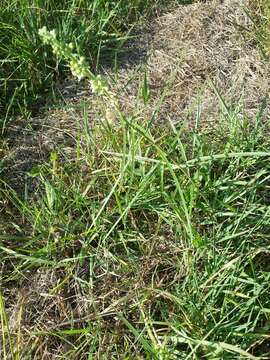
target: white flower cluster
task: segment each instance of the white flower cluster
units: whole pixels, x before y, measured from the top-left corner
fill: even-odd
[[[48,31],[46,27],[47,26],[43,26],[43,27],[39,29],[38,33],[39,35],[42,39],[44,44],[51,44],[53,40],[57,39],[56,38],[56,31],[54,30]]]
[[[107,92],[108,92],[108,88],[107,84],[106,79],[105,79],[100,75],[98,75],[96,76],[90,80],[91,85],[92,89],[93,92],[97,94],[102,95]]]
[[[77,54],[73,52],[74,46],[72,43],[66,44],[62,43],[61,41],[57,40],[56,31],[54,30],[49,31],[44,25],[38,32],[44,44],[47,44],[52,46],[53,53],[59,58],[68,61],[68,62],[72,75],[76,77],[80,80],[84,78],[88,78],[90,82],[93,92],[97,94],[102,95],[108,91],[106,80],[100,75],[95,76],[89,69],[89,66],[84,57]]]
[[[80,57],[79,59],[75,58],[71,59],[69,63],[69,65],[72,75],[76,77],[80,80],[83,78],[88,77],[89,73],[88,66],[86,62],[84,57]]]
[[[55,30],[48,31],[46,27],[47,26],[45,26],[38,30],[39,35],[42,39],[43,43],[46,44],[51,45],[52,47],[53,52],[57,57],[65,59],[71,57],[76,55],[71,53],[74,47],[72,43],[68,45],[64,44],[58,40],[57,39]]]

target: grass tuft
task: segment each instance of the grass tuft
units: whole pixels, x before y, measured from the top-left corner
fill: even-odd
[[[265,134],[270,129],[258,112],[257,123],[250,124],[237,114],[228,114],[224,109],[224,99],[220,99],[223,117],[212,133],[212,139],[199,127],[187,134],[181,126],[155,127],[134,114],[128,117],[119,112],[115,123],[104,122],[85,128],[78,134],[77,155],[63,164],[59,153],[54,152],[49,163],[31,174],[39,178],[40,190],[34,201],[19,200],[8,189],[2,194],[16,205],[18,213],[14,220],[14,235],[2,235],[1,259],[4,269],[2,281],[7,291],[11,291],[12,282],[23,277],[22,287],[26,296],[21,315],[21,326],[30,326],[30,333],[20,329],[20,351],[26,348],[32,358],[38,357],[45,351],[56,351],[64,358],[105,357],[116,358],[135,358],[178,359],[258,359],[267,359],[269,352],[269,270],[265,265],[269,256],[269,233],[270,217],[268,192],[270,175],[269,158],[269,141]],[[15,312],[16,301],[9,307]],[[50,311],[54,314],[47,318]]]
[[[73,42],[79,52],[82,51],[87,57],[94,71],[98,69],[100,61],[111,61],[127,38],[133,24],[138,22],[143,16],[147,16],[155,9],[155,5],[162,2],[155,0],[142,1],[138,0],[133,1],[131,5],[122,0],[112,1],[97,0],[89,1],[82,0],[54,1],[48,0],[44,1],[36,0],[29,1],[22,0],[2,1],[0,5],[0,72],[0,113],[1,117],[0,126],[5,126],[10,117],[15,113],[25,114],[30,109],[37,111],[45,91],[52,87],[55,80],[61,79],[69,74],[64,65],[53,60],[52,51],[47,47],[43,46],[38,34],[38,30],[45,25],[50,29],[55,29],[65,43]]]

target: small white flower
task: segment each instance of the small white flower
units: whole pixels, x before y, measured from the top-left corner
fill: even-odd
[[[49,33],[52,39],[56,39],[56,33],[55,29],[54,29],[49,32]]]
[[[79,59],[78,63],[79,65],[83,65],[85,61],[85,57],[83,56],[82,55]]]
[[[100,95],[104,94],[108,89],[107,83],[105,79],[100,76],[102,75],[98,75],[90,81],[92,89],[93,92]]]
[[[46,26],[44,26],[38,30],[38,32],[39,36],[43,37],[47,32],[47,30]]]

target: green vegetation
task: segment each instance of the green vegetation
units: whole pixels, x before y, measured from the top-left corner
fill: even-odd
[[[185,129],[172,126],[166,129],[155,127],[132,114],[128,117],[118,112],[116,124],[105,123],[89,128],[85,111],[85,127],[79,137],[75,157],[61,164],[58,153],[52,154],[50,163],[34,170],[31,175],[40,177],[44,190],[34,202],[20,200],[8,188],[1,194],[12,200],[18,212],[9,225],[13,230],[13,236],[8,232],[2,235],[1,260],[6,269],[2,276],[3,284],[9,284],[23,274],[52,271],[60,279],[49,291],[52,297],[60,296],[76,285],[82,299],[89,302],[82,306],[74,297],[69,308],[63,299],[70,321],[55,324],[44,333],[36,331],[30,335],[33,342],[25,349],[24,334],[19,335],[20,341],[7,332],[5,312],[2,308],[2,331],[6,338],[6,352],[10,351],[9,341],[15,349],[13,353],[39,357],[40,345],[47,339],[54,344],[66,342],[69,349],[64,358],[95,358],[100,354],[106,358],[134,358],[169,359],[244,359],[266,354],[269,329],[269,232],[270,220],[269,193],[270,165],[269,138],[264,136],[270,124],[262,125],[260,112],[252,126],[222,103],[223,116],[210,138],[197,128],[187,135]],[[81,320],[75,314],[81,306]]]
[[[2,125],[13,114],[14,110],[25,113],[26,109],[37,107],[38,101],[42,96],[44,89],[53,86],[53,80],[67,75],[64,67],[53,59],[51,50],[43,46],[38,34],[38,29],[45,25],[50,29],[56,29],[63,41],[68,42],[72,41],[78,50],[82,50],[89,61],[93,70],[98,70],[100,59],[109,61],[119,49],[123,42],[127,37],[127,33],[130,29],[132,24],[138,21],[139,17],[153,10],[155,4],[159,0],[136,0],[131,3],[124,0],[109,1],[101,0],[69,0],[65,1],[39,0],[15,0],[11,1],[5,0],[0,3],[0,70],[0,112],[2,119]]]
[[[201,100],[204,94],[200,94],[193,114],[195,119],[191,126],[186,119],[178,124],[157,124],[155,120],[162,105],[162,98],[152,110],[150,104],[152,93],[145,73],[138,90],[137,108],[128,111],[120,110],[117,95],[102,87],[89,102],[82,100],[73,113],[74,123],[81,124],[75,136],[75,147],[68,153],[59,148],[51,152],[49,162],[34,167],[29,173],[36,185],[34,193],[19,194],[2,180],[0,190],[0,261],[1,265],[0,314],[0,357],[4,359],[176,359],[270,359],[270,268],[269,264],[270,246],[270,157],[269,120],[265,119],[265,103],[252,120],[246,118],[240,104],[230,105],[210,80],[208,86],[216,95],[220,108],[220,116],[210,130],[201,123]],[[56,76],[58,65],[48,44],[43,46],[38,34],[39,27],[44,25],[60,34],[66,60],[71,62],[75,76],[87,75],[95,86],[100,78],[93,73],[103,52],[114,52],[129,30],[131,22],[138,21],[137,13],[142,15],[151,1],[136,1],[133,9],[123,1],[66,1],[67,7],[63,9],[63,2],[26,2],[17,0],[4,2],[1,16],[6,16],[5,27],[10,21],[10,14],[21,9],[12,26],[0,29],[7,38],[0,50],[6,62],[3,68],[6,80],[11,73],[14,86],[5,80],[6,88],[2,101],[9,95],[8,117],[15,105],[24,108],[28,95],[33,100],[40,90]],[[81,53],[90,45],[87,59],[92,64],[91,71],[80,71],[75,60],[81,60],[64,46],[72,40],[75,44],[75,50]],[[59,45],[54,53],[60,54],[62,50],[54,35],[50,45]],[[89,123],[91,105],[95,107],[96,119]],[[69,66],[62,61],[60,72],[69,73]],[[32,37],[19,34],[24,27]],[[15,41],[26,44],[18,49]],[[15,21],[22,25],[15,32]]]

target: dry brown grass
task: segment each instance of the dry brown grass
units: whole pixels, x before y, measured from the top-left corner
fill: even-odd
[[[270,68],[268,61],[264,60],[259,48],[247,34],[254,27],[245,11],[248,7],[248,1],[225,0],[227,1],[209,1],[205,3],[197,3],[187,6],[179,6],[169,13],[162,16],[150,27],[151,40],[147,39],[150,45],[146,68],[149,75],[153,95],[152,104],[157,102],[164,87],[169,78],[172,79],[158,121],[165,121],[169,118],[175,122],[181,122],[189,113],[196,101],[198,92],[203,91],[201,106],[203,122],[210,124],[216,121],[219,116],[216,97],[208,85],[208,79],[213,82],[231,107],[242,102],[246,114],[251,120],[264,98],[268,96]],[[139,77],[140,72],[136,73],[136,66],[128,71],[122,73],[119,83],[125,83],[125,79]],[[136,94],[127,87],[127,93],[123,99],[124,104],[128,98],[132,104]]]

